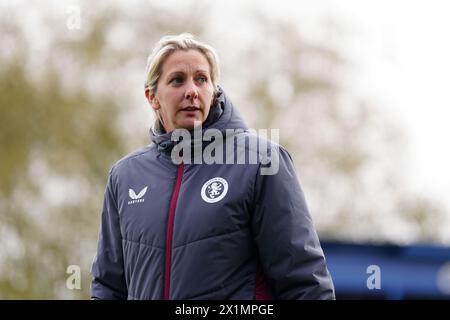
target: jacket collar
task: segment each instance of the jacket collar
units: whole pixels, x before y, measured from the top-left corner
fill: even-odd
[[[210,110],[208,117],[202,126],[202,135],[208,129],[212,128],[220,130],[225,135],[225,129],[238,129],[247,130],[248,128],[244,120],[225,93],[222,88],[219,87],[214,103]],[[157,146],[158,151],[169,154],[177,142],[172,141],[172,132],[167,133],[158,119],[157,118],[150,130],[150,138]],[[194,141],[194,131],[190,130],[192,141],[194,144],[199,142]],[[209,142],[204,142],[201,144],[206,144]]]

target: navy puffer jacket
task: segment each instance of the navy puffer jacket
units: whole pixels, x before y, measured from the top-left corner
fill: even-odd
[[[256,163],[238,164],[190,164],[185,162],[175,165],[170,156],[175,144],[171,139],[171,134],[154,130],[152,137],[153,143],[123,158],[112,167],[105,192],[97,252],[91,270],[93,277],[91,291],[92,298],[103,299],[255,299],[262,298],[285,299],[334,299],[334,287],[290,156],[284,148],[267,141],[269,149],[278,153],[277,174],[261,174],[261,170],[271,163],[262,164],[261,156]],[[249,158],[259,151],[252,147],[252,141],[261,142],[261,138],[249,133],[243,120],[224,93],[220,91],[203,129],[213,128],[225,133],[229,129],[242,129],[240,133],[234,133],[232,138],[248,138],[247,144],[234,147],[236,153],[244,152]],[[204,141],[203,150],[209,143]]]

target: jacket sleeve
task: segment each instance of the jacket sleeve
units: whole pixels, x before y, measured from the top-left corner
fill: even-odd
[[[127,299],[127,288],[124,273],[124,268],[122,244],[122,238],[120,230],[119,217],[113,183],[112,174],[111,170],[107,186],[105,192],[98,242],[97,252],[92,265],[91,271],[92,275],[91,294],[91,299],[106,299],[110,300],[121,299]]]
[[[261,262],[269,288],[275,299],[289,300],[294,299],[335,299],[334,286],[326,264],[325,258],[315,229],[310,215],[290,156],[286,150],[281,147],[277,147],[278,159],[278,173],[271,175],[262,175],[260,169],[256,179],[255,186],[254,210],[252,218],[252,230],[259,252]]]

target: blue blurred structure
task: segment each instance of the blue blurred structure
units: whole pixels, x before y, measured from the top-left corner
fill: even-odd
[[[388,245],[358,244],[329,241],[321,241],[329,269],[335,285],[337,299],[450,299],[450,247],[424,245],[410,245],[406,246]],[[376,275],[374,269],[379,271],[379,288],[373,288]]]

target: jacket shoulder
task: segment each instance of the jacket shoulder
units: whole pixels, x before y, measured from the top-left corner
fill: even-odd
[[[152,143],[146,146],[136,150],[128,154],[116,162],[112,167],[110,172],[112,173],[115,171],[121,170],[124,166],[125,167],[134,161],[138,161],[142,160],[147,159],[153,155],[155,151],[156,145]]]
[[[283,156],[286,155],[292,159],[290,154],[285,147],[278,143],[278,137],[275,137],[276,141],[269,139],[274,137],[270,137],[259,135],[254,132],[250,131],[245,131],[240,134],[242,139],[246,139],[248,143],[244,144],[238,144],[238,146],[245,148],[245,150],[251,154],[257,154],[261,159],[265,159],[269,157],[275,153],[280,154]]]

